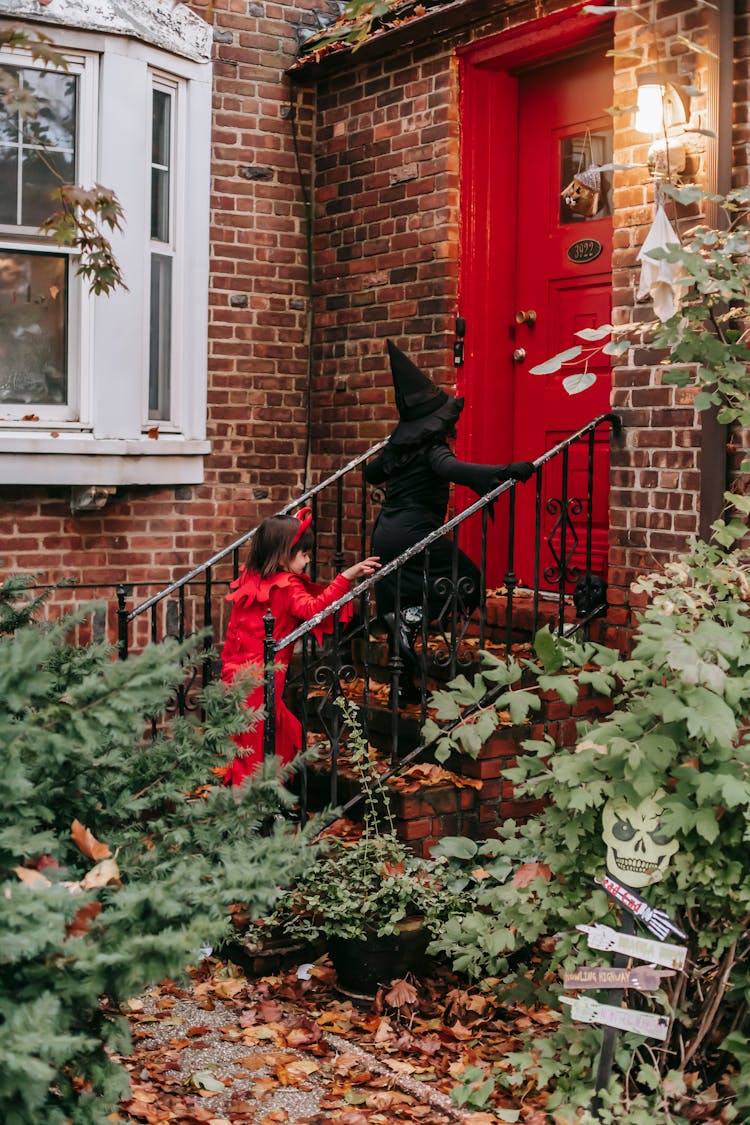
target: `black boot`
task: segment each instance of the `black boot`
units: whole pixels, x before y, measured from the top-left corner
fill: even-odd
[[[383,614],[383,619],[389,631],[389,650],[392,659],[394,630],[397,635],[398,650],[403,667],[398,690],[398,708],[421,702],[421,688],[414,682],[419,670],[419,661],[413,646],[422,623],[422,610],[418,607],[407,607],[400,615],[398,628],[394,629],[394,613]]]

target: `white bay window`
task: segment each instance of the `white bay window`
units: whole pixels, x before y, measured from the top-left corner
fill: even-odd
[[[150,333],[148,398],[148,421],[169,421],[171,417],[172,363],[173,280],[175,276],[174,188],[175,184],[175,125],[178,88],[157,79],[152,84],[152,135],[150,225],[150,304],[149,311]]]
[[[172,36],[164,32],[164,7],[155,0],[131,0],[131,6],[113,5],[126,24],[132,10],[139,27],[131,39],[126,27],[92,29],[91,6],[82,4],[82,27],[75,27],[77,0],[65,0],[65,23],[42,29],[68,61],[67,73],[44,65],[19,50],[0,51],[0,69],[11,73],[20,95],[19,109],[0,109],[0,484],[176,484],[202,481],[206,439],[206,390],[211,73],[209,28],[192,13],[177,8]],[[116,192],[125,212],[123,230],[109,237],[128,288],[92,296],[86,279],[77,275],[75,254],[39,232],[39,224],[59,207],[59,183],[102,184]],[[39,19],[37,0],[0,0],[0,24],[9,13],[17,26],[26,6]],[[143,41],[151,11],[155,11],[153,41]]]

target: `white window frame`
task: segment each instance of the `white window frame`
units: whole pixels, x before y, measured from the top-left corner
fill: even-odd
[[[82,69],[78,92],[77,181],[86,187],[99,182],[115,190],[124,208],[123,231],[107,233],[129,289],[91,297],[87,279],[76,278],[75,258],[71,256],[70,283],[68,393],[76,395],[74,417],[52,417],[48,410],[33,410],[40,420],[24,419],[32,404],[22,404],[19,418],[0,418],[0,485],[169,485],[199,483],[204,479],[203,458],[211,451],[207,438],[208,303],[212,86],[209,29],[191,12],[183,18],[192,36],[187,42],[175,34],[172,48],[121,33],[111,34],[105,19],[101,28],[55,24],[48,33],[55,47]],[[172,382],[169,420],[148,420],[148,353],[150,273],[151,83],[166,83],[175,90],[173,251],[176,255],[173,282]],[[30,230],[0,240],[11,249],[46,247],[48,241]],[[15,50],[0,53],[0,64],[24,68],[32,63],[29,53]],[[35,7],[36,0],[11,0]],[[9,0],[0,0],[0,16]],[[89,7],[80,17],[88,23]]]
[[[53,424],[57,427],[79,430],[87,425],[91,406],[90,383],[82,374],[90,368],[90,298],[87,287],[77,275],[76,264],[70,248],[61,247],[33,227],[0,225],[0,251],[45,253],[68,256],[67,358],[67,402],[63,404],[27,403],[0,403],[0,430],[17,427],[24,416],[34,415],[39,418],[38,427]],[[70,74],[76,76],[76,127],[75,172],[76,182],[90,183],[95,180],[95,165],[97,118],[98,59],[96,55],[79,52],[66,52]],[[56,67],[34,60],[29,51],[0,49],[0,67],[19,70],[36,70],[42,72],[61,73]]]
[[[145,317],[150,328],[150,300],[153,258],[155,254],[171,258],[169,413],[164,417],[152,419],[149,415],[150,383],[150,358],[149,339],[145,341],[144,371],[145,375],[144,406],[142,429],[147,432],[156,426],[162,432],[179,432],[182,413],[181,380],[174,375],[182,369],[182,335],[174,329],[185,314],[181,262],[184,255],[184,195],[187,171],[184,161],[185,146],[184,142],[185,100],[184,82],[174,77],[152,69],[149,73],[150,87],[148,131],[151,136],[153,95],[157,91],[169,94],[171,101],[169,151],[169,217],[168,240],[164,242],[150,238],[146,280],[144,285]],[[151,175],[146,185],[149,222],[151,218]],[[149,173],[153,166],[149,161]]]

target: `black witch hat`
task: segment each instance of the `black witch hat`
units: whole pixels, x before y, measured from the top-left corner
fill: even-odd
[[[428,435],[447,431],[456,422],[464,406],[464,399],[451,396],[434,384],[390,339],[387,344],[398,412],[400,420],[390,438],[390,444],[409,445],[419,442]]]

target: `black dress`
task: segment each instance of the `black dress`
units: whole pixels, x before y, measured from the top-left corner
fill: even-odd
[[[507,466],[490,466],[464,462],[457,459],[443,438],[429,443],[406,447],[388,445],[366,468],[366,480],[373,485],[385,484],[385,499],[373,529],[371,549],[383,566],[444,524],[446,518],[451,482],[467,486],[479,495],[487,493],[508,477]],[[447,535],[436,540],[429,549],[428,612],[430,620],[434,620],[452,596],[453,539]],[[400,608],[423,605],[423,574],[424,556],[420,552],[400,569]],[[459,607],[469,612],[478,606],[480,594],[480,574],[478,568],[464,552],[458,550]],[[398,571],[394,572],[375,585],[378,616],[394,611]]]

